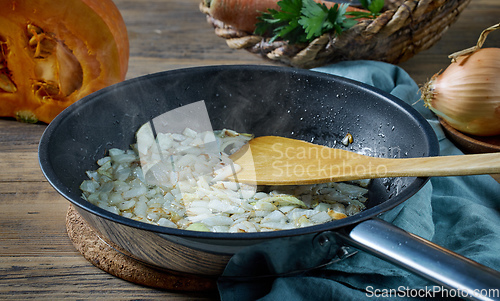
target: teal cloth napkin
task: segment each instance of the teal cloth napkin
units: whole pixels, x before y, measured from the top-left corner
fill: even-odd
[[[291,271],[322,264],[334,257],[335,237],[307,236],[291,245],[284,239],[261,245],[246,248],[232,258],[218,283],[221,300],[364,300],[387,300],[394,296],[401,300],[430,300],[430,294],[415,295],[420,290],[437,290],[436,285],[367,253],[361,252],[325,267],[302,273],[285,274]],[[403,229],[496,270],[500,269],[500,185],[489,175],[456,177],[434,177],[415,195],[397,207],[379,217]],[[463,154],[446,137],[434,115],[419,100],[420,96],[418,86],[404,70],[397,66],[381,62],[369,61],[348,61],[314,69],[314,71],[338,75],[371,85],[395,96],[410,104],[426,118],[437,134],[441,155]],[[286,273],[282,276],[270,278],[235,279],[227,276],[251,276],[268,273]],[[383,295],[391,290],[404,291],[409,288],[413,293],[392,294]],[[444,295],[440,300],[453,299],[453,292]]]

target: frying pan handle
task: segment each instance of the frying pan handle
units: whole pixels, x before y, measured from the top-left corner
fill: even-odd
[[[380,219],[370,219],[354,226],[348,234],[340,234],[348,244],[408,270],[437,284],[459,293],[465,298],[473,300],[499,300],[500,280],[500,273],[494,270],[439,246],[422,238],[407,232],[391,224]]]

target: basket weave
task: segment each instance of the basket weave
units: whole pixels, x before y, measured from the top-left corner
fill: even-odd
[[[208,7],[201,3],[200,10],[207,15],[207,20],[215,29],[215,34],[225,39],[229,47],[235,49],[244,49],[265,59],[300,68],[313,68],[336,62],[350,60],[375,60],[396,64],[406,61],[422,50],[428,49],[437,42],[465,8],[471,0],[387,0],[384,10],[376,19],[360,21],[358,24],[339,35],[327,33],[317,38],[309,44],[290,44],[284,41],[268,42],[271,39],[235,29],[210,16]]]

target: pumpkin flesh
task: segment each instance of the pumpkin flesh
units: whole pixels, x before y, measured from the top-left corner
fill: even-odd
[[[128,38],[125,24],[118,10],[111,0],[66,0],[62,1],[32,0],[15,1],[11,0],[0,0],[0,117],[14,117],[21,121],[49,123],[61,111],[84,96],[125,79],[128,66],[129,49]]]

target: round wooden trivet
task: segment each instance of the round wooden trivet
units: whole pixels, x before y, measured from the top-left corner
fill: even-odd
[[[130,282],[145,286],[162,289],[180,291],[207,291],[216,290],[216,279],[190,275],[183,275],[170,273],[166,271],[154,269],[139,262],[119,252],[111,247],[100,238],[80,215],[71,204],[67,210],[66,225],[68,235],[76,248],[87,260],[97,267],[106,272],[117,277]]]

